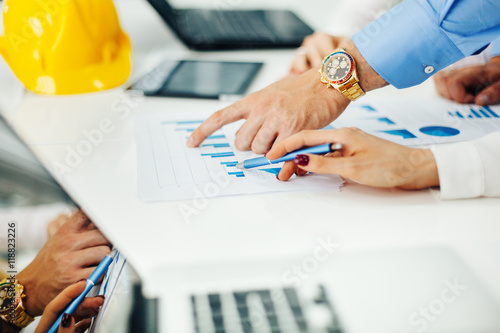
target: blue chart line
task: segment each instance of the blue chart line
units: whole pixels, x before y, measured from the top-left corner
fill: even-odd
[[[490,108],[490,107],[487,106],[477,109],[470,108],[470,113],[465,114],[459,111],[452,111],[454,112],[449,111],[448,114],[452,117],[464,119],[464,118],[471,119],[495,118],[500,118],[500,116],[496,113]]]
[[[224,135],[212,135],[208,137],[207,136],[206,140],[213,139],[224,139],[227,137]],[[189,139],[189,137],[186,137],[186,139]],[[179,131],[181,131],[180,128]]]
[[[244,177],[245,177],[244,173],[242,171],[238,171],[236,172],[228,172],[228,175],[233,175],[239,178]]]
[[[426,127],[420,128],[420,132],[431,136],[444,137],[448,137],[457,135],[461,132],[457,129],[449,127],[435,126],[428,126],[430,127]]]
[[[230,147],[229,143],[215,143],[213,144],[203,144],[200,146],[205,147],[223,148],[230,148]]]
[[[161,122],[162,125],[169,124],[185,125],[192,124],[199,124],[203,123],[203,120],[192,120],[188,121],[165,121]]]
[[[212,135],[206,138],[209,139],[222,139],[227,137],[224,135]]]
[[[192,132],[196,129],[192,128],[176,128],[175,131],[179,131]]]
[[[201,156],[210,156],[212,158],[232,157],[235,156],[233,152],[225,152],[221,153],[211,153],[201,154]]]
[[[360,107],[366,110],[366,111],[373,112],[377,112],[377,110],[371,106],[369,105],[361,105]]]
[[[267,168],[265,169],[257,169],[264,172],[267,172],[272,174],[277,175],[278,175],[281,169],[282,168]]]
[[[374,119],[380,122],[385,123],[389,125],[395,125],[395,122],[394,122],[388,118],[386,117],[379,117],[381,118],[376,118]]]
[[[407,130],[403,129],[399,130],[395,130],[379,131],[380,132],[388,134],[397,136],[401,136],[404,139],[410,139],[415,138],[417,137]]]
[[[224,165],[228,167],[237,167],[235,166],[239,163],[236,161],[231,161],[229,162],[220,162],[221,165]]]

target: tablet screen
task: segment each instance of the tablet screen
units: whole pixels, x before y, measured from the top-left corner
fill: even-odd
[[[143,91],[146,96],[157,96],[199,98],[211,98],[216,99],[226,96],[242,96],[262,66],[263,63],[236,62],[192,61],[182,60],[184,61],[170,61],[164,62],[143,78],[131,87],[132,89]]]

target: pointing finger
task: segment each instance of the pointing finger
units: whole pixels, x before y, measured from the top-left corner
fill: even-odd
[[[242,100],[214,113],[207,119],[197,128],[193,132],[187,142],[187,147],[198,147],[206,138],[219,129],[225,125],[236,121],[245,118],[246,114],[245,108],[242,107],[243,100]]]

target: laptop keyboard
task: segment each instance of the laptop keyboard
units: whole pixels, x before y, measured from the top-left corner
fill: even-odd
[[[198,36],[202,38],[210,39],[214,38],[222,40],[240,40],[245,41],[260,40],[258,41],[267,40],[272,43],[280,39],[275,30],[266,25],[264,18],[260,16],[258,12],[254,12],[251,17],[247,11],[226,11],[212,12],[209,17],[204,17],[203,11],[190,10],[182,11],[183,18],[182,21],[182,28],[186,30],[190,36]]]
[[[229,293],[216,293],[205,295],[195,295],[191,296],[192,307],[196,333],[342,333],[341,328],[334,311],[323,286],[317,286],[308,292],[299,294],[296,289],[290,288],[267,290],[259,290]]]

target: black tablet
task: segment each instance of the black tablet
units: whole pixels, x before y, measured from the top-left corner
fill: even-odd
[[[182,97],[187,98],[229,99],[241,97],[245,92],[263,64],[250,62],[226,62],[181,60],[182,61],[165,61],[131,87],[131,89],[143,91],[146,96]]]

